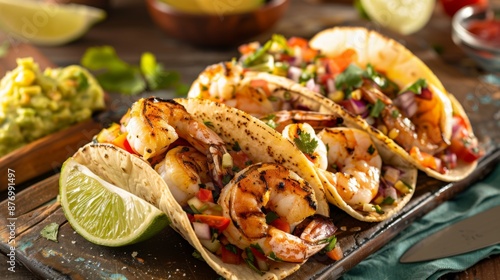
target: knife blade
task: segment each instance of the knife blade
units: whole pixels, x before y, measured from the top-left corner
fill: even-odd
[[[500,205],[499,205],[455,223],[425,238],[414,245],[404,253],[400,260],[401,263],[408,263],[432,260],[461,254],[484,248],[493,245],[500,243]]]

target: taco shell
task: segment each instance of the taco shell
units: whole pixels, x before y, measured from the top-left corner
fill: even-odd
[[[441,82],[427,66],[416,56],[401,44],[374,31],[358,27],[336,27],[319,32],[310,41],[310,47],[319,50],[327,56],[335,56],[350,48],[355,50],[357,54],[356,64],[363,69],[370,63],[379,71],[383,72],[390,79],[403,88],[421,78],[426,80],[433,95],[432,99],[429,104],[418,104],[417,117],[411,120],[417,124],[434,119],[439,121],[439,127],[442,137],[450,141],[452,130],[453,113],[461,116],[469,126],[468,131],[472,132],[469,120],[460,103],[449,93],[445,89]],[[409,153],[391,139],[377,130],[372,128],[368,124],[364,124],[359,127],[370,132],[377,138],[391,146],[394,152],[411,162],[421,170],[431,177],[444,181],[458,181],[468,176],[477,166],[477,162],[469,163],[459,161],[457,167],[450,170],[444,174],[426,167],[411,157]],[[316,95],[322,98],[316,98],[324,107],[334,106],[324,97],[304,88],[301,92],[307,95]]]

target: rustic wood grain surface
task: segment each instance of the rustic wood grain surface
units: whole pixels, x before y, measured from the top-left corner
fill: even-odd
[[[129,280],[146,277],[156,279],[169,277],[187,279],[216,279],[214,273],[206,266],[192,259],[190,246],[171,230],[166,229],[164,233],[140,245],[116,249],[104,248],[90,244],[76,234],[67,223],[55,199],[57,192],[57,174],[45,180],[19,186],[18,201],[19,226],[18,233],[20,245],[18,258],[25,266],[18,265],[14,279],[71,277],[77,279],[127,276]],[[429,65],[450,91],[456,94],[471,117],[477,131],[482,141],[492,147],[498,143],[500,129],[493,130],[485,114],[489,117],[498,110],[480,101],[485,94],[495,97],[499,94],[499,89],[480,82],[477,70],[456,46],[451,41],[449,19],[441,15],[438,9],[426,28],[410,36],[400,36],[379,28],[371,23],[359,20],[350,1],[309,1],[293,0],[285,16],[272,31],[254,38],[262,42],[266,40],[275,32],[288,36],[300,36],[308,38],[320,30],[337,25],[360,25],[378,29],[382,32],[394,37],[407,46]],[[62,66],[78,63],[85,50],[90,46],[112,45],[126,62],[138,64],[141,52],[148,51],[154,53],[165,68],[177,71],[181,74],[183,82],[190,83],[208,65],[238,56],[236,48],[220,49],[200,49],[168,37],[152,24],[142,0],[118,0],[113,2],[108,18],[96,26],[80,40],[61,47],[38,47],[39,52],[47,58],[47,62]],[[387,222],[370,224],[354,221],[345,215],[336,215],[336,223],[358,231],[354,233],[349,230],[339,236],[342,245],[346,250],[346,258],[335,264],[318,256],[311,260],[290,279],[304,279],[323,272],[323,279],[338,276],[381,247],[412,221],[469,186],[474,181],[486,174],[489,168],[498,162],[498,152],[487,158],[473,176],[457,184],[449,184],[430,179],[423,175],[419,176],[419,190],[404,212]],[[461,273],[447,275],[444,279],[493,279],[500,274],[500,256],[494,256]],[[40,228],[53,221],[62,225],[58,244],[39,237]],[[126,107],[139,96],[123,96],[111,93],[112,104],[117,108]],[[1,247],[0,268],[4,272],[7,231],[2,225],[0,232]],[[13,42],[14,52],[24,56],[24,46]],[[5,222],[4,204],[0,204],[0,218]],[[170,97],[172,92],[154,92],[155,95]],[[14,66],[0,63],[0,70]],[[440,56],[432,50],[437,48],[444,50]],[[174,251],[180,255],[172,255],[172,247]]]

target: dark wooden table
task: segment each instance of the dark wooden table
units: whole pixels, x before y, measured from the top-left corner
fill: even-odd
[[[79,63],[80,59],[87,48],[93,46],[110,45],[114,47],[121,58],[130,63],[138,64],[141,53],[148,51],[153,53],[166,69],[178,71],[184,83],[190,84],[207,65],[230,59],[237,56],[237,48],[217,49],[203,49],[185,44],[167,36],[153,24],[148,15],[143,0],[118,0],[113,3],[107,19],[97,25],[78,41],[59,47],[38,47],[39,51],[55,64],[62,66]],[[410,36],[402,36],[381,30],[389,35],[397,36],[398,40],[405,44],[428,64],[451,92],[459,92],[465,86],[472,88],[480,84],[476,76],[478,71],[456,46],[451,42],[449,18],[444,17],[437,8],[436,12],[426,28]],[[300,36],[309,38],[320,30],[337,25],[361,25],[376,27],[371,23],[359,19],[350,1],[315,1],[293,0],[285,16],[272,30],[253,39],[263,42],[275,32],[288,36]],[[494,279],[500,275],[500,256],[495,256],[480,262],[464,272],[447,275],[443,279]],[[15,277],[19,279],[29,279],[35,277],[28,271],[19,266]],[[124,102],[132,102],[136,97],[111,96],[119,98]],[[498,88],[487,88],[493,94],[500,94]],[[0,253],[0,263],[5,264],[6,256]],[[439,55],[432,50],[437,48],[444,51]],[[471,119],[479,117],[478,113],[472,112]],[[170,92],[161,92],[156,94],[170,95]]]

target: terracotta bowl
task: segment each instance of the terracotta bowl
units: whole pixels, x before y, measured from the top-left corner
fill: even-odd
[[[255,10],[238,14],[215,15],[209,14],[193,14],[180,11],[163,2],[156,0],[146,0],[147,7],[151,17],[156,24],[158,26],[169,35],[173,37],[190,43],[194,45],[208,47],[227,47],[242,43],[270,29],[283,15],[289,4],[289,0],[272,0]]]

